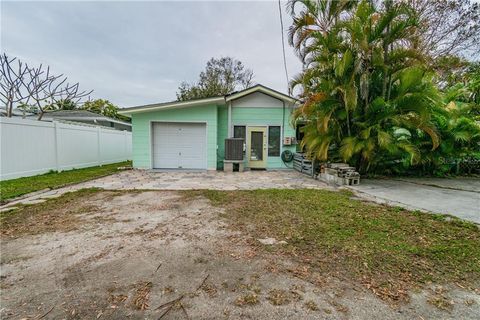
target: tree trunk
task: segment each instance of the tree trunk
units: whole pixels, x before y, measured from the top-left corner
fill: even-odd
[[[389,75],[388,80],[388,86],[387,101],[390,100],[391,92],[392,84],[392,80],[391,75]]]
[[[347,130],[348,136],[351,136],[350,122],[350,118],[349,111],[348,109],[346,110]]]
[[[365,94],[365,98],[364,103],[365,103],[364,110],[366,111],[368,107],[369,96],[369,92],[370,86],[369,88],[370,80],[370,74],[367,70],[366,77],[367,78],[366,80],[367,86]],[[365,111],[364,113],[366,113]]]
[[[384,52],[384,56],[383,63],[384,63],[383,68],[383,73],[382,92],[382,96],[386,101],[387,84],[388,80],[387,71],[388,71],[387,64],[388,46],[385,46],[384,44],[383,48]]]
[[[388,45],[384,44],[386,43],[384,41],[383,50],[383,73],[382,92],[382,97],[386,100],[387,89],[388,75],[387,76],[388,68],[387,66],[388,62]],[[388,26],[387,29],[388,31]]]
[[[7,103],[6,109],[6,113],[7,117],[12,117],[13,105],[13,101],[9,100]]]
[[[389,47],[387,43],[385,41],[385,35],[383,38],[383,73],[382,92],[382,96],[386,101],[387,83],[388,79],[387,81],[388,75],[387,77],[388,67],[387,68],[388,61],[388,52]],[[385,4],[385,8],[387,12],[390,10],[391,2],[386,0]],[[386,27],[386,31],[388,35],[390,28],[390,24],[389,23]]]
[[[40,104],[41,103],[37,101],[37,105],[39,112],[39,114],[37,120],[41,120],[44,114],[44,110],[42,108]]]

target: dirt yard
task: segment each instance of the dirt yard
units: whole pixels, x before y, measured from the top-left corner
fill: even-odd
[[[222,215],[222,209],[212,206],[207,199],[200,197],[188,197],[189,193],[169,191],[108,191],[89,190],[65,195],[60,198],[25,208],[13,218],[1,225],[1,303],[0,318],[6,319],[274,319],[480,319],[480,294],[454,286],[447,288],[433,286],[429,289],[413,291],[409,303],[395,306],[385,303],[361,285],[333,277],[320,285],[301,280],[302,265],[259,249],[254,239],[231,229]],[[442,302],[448,305],[451,299],[456,307],[441,309]],[[437,297],[441,299],[436,307],[430,302]]]

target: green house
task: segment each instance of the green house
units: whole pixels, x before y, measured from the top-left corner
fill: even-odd
[[[187,101],[177,101],[147,105],[123,109],[120,113],[132,119],[133,167],[143,169],[199,169],[214,170],[223,168],[225,139],[229,137],[243,138],[245,142],[245,156],[244,167],[249,168],[270,169],[287,168],[281,157],[283,150],[295,151],[296,146],[294,145],[296,133],[291,120],[292,113],[298,101],[287,95],[261,85],[256,85],[250,88],[223,96]]]

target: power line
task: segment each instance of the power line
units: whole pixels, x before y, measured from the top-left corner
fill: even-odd
[[[281,0],[279,0],[278,3],[279,13],[281,29],[282,49],[283,53],[283,57],[284,67],[287,85],[288,94],[291,95],[291,91],[289,83],[289,79],[287,66],[286,57],[285,47],[284,34],[284,30],[282,13],[281,4]]]

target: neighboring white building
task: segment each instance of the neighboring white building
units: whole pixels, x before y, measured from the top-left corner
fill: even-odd
[[[123,131],[124,130],[131,132],[132,128],[131,123],[108,117],[85,110],[59,110],[55,111],[49,111],[45,112],[42,118],[42,121],[65,120],[65,121],[78,122],[112,128]],[[12,111],[12,116],[32,120],[37,120],[38,115],[30,112],[26,112],[20,109],[16,108]],[[3,108],[0,112],[0,116],[5,116],[5,109]]]
[[[120,130],[132,131],[131,123],[108,117],[95,113],[85,110],[59,110],[57,111],[53,111],[47,112],[43,115],[42,120],[48,121],[55,120],[61,120],[84,123],[103,126],[112,128]]]

